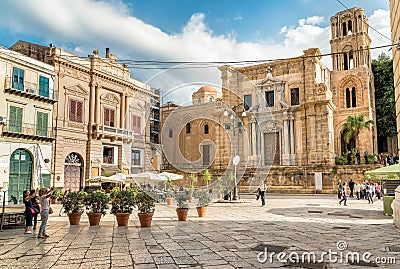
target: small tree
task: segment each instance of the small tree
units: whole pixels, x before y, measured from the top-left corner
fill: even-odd
[[[375,124],[373,120],[370,120],[366,121],[365,119],[365,115],[363,114],[359,114],[361,115],[348,116],[345,123],[343,124],[342,129],[345,133],[344,134],[344,142],[349,143],[353,136],[356,138],[356,145],[359,145],[358,137],[360,132],[365,128],[369,130],[371,124]]]
[[[212,177],[208,169],[204,172],[203,178],[203,182],[204,181],[207,187],[208,190],[209,184],[209,183],[212,179]]]
[[[196,174],[192,173],[191,173],[189,177],[190,180],[189,193],[190,198],[193,194],[194,190],[194,183],[198,182],[197,181],[197,177]]]

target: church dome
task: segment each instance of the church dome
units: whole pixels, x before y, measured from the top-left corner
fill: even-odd
[[[197,93],[212,92],[217,92],[217,89],[211,86],[202,86],[197,92]]]

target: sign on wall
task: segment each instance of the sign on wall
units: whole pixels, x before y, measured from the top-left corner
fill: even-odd
[[[322,190],[322,172],[315,172],[315,189],[318,190]]]

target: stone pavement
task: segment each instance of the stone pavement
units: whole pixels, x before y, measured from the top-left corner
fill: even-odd
[[[48,226],[49,239],[37,239],[35,235],[25,235],[21,229],[11,229],[0,232],[0,268],[172,268],[273,268],[285,266],[291,268],[372,268],[376,266],[382,268],[400,268],[400,253],[395,251],[400,251],[400,231],[393,225],[392,217],[383,216],[382,201],[377,201],[371,206],[364,200],[348,200],[348,207],[340,206],[335,195],[267,195],[267,206],[261,207],[261,202],[254,199],[249,200],[245,203],[214,203],[208,209],[208,218],[198,218],[193,205],[187,222],[177,222],[175,208],[164,205],[157,205],[152,228],[140,228],[136,212],[132,216],[128,227],[117,227],[115,217],[109,214],[104,217],[99,227],[89,227],[87,217],[83,214],[80,226],[70,226],[67,216],[50,215]],[[304,263],[283,263],[278,261],[275,254],[273,262],[260,263],[257,257],[264,258],[259,252],[264,252],[266,246],[268,251],[282,252],[287,253],[286,260],[291,251],[301,256],[305,252],[315,252],[318,260],[322,252],[335,251],[344,255],[350,251],[362,254],[368,251],[374,256],[368,259],[395,257],[399,264],[367,264],[349,265],[349,263],[332,260],[321,263],[310,264]],[[55,213],[61,207],[55,204]],[[337,244],[341,241],[341,246],[340,253]]]

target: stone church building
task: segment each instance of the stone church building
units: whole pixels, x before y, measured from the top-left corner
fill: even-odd
[[[216,170],[223,164],[230,163],[229,159],[239,155],[241,160],[242,176],[240,187],[259,185],[259,179],[266,179],[272,190],[289,189],[308,191],[315,190],[314,179],[316,171],[322,173],[322,190],[334,190],[338,178],[346,179],[361,177],[364,168],[350,166],[346,168],[335,166],[335,157],[345,154],[352,148],[359,150],[362,156],[365,151],[371,154],[377,153],[376,125],[371,125],[369,129],[362,130],[357,139],[353,137],[349,143],[345,143],[342,127],[348,116],[364,114],[366,120],[375,120],[375,106],[373,76],[371,66],[370,38],[368,32],[369,23],[362,8],[352,8],[338,13],[331,18],[331,43],[332,70],[328,69],[321,61],[322,57],[319,48],[309,48],[299,57],[244,67],[226,66],[219,67],[223,78],[221,95],[213,97],[211,87],[203,87],[193,95],[193,106],[176,108],[180,119],[185,114],[187,119],[177,131],[181,134],[176,145],[181,145],[191,134],[191,151],[186,148],[182,156],[195,156],[206,167]],[[187,124],[198,124],[190,121],[192,113],[196,117],[196,121],[201,121],[198,115],[208,115],[217,126],[207,140],[212,142],[197,141],[193,138],[204,132],[204,123],[198,132],[188,133]],[[166,146],[166,155],[174,156],[168,152],[170,126],[164,126],[162,143]],[[227,118],[221,120],[221,115],[235,113],[231,128],[226,128]],[[191,169],[175,166],[176,160],[168,161],[177,168],[186,172]],[[191,168],[195,170],[202,166],[196,165]],[[199,98],[199,94],[202,94],[208,98]],[[213,161],[209,161],[209,154],[213,157]],[[204,143],[214,145],[209,148]],[[220,139],[228,135],[229,139]]]

